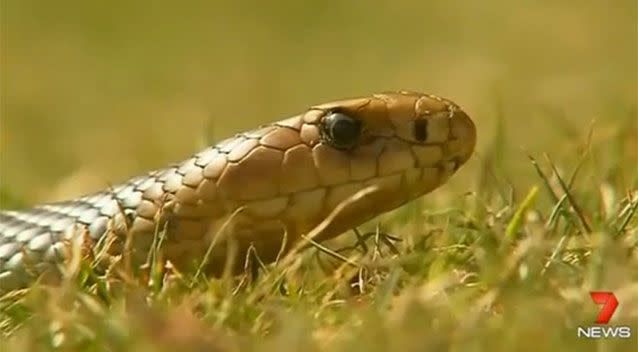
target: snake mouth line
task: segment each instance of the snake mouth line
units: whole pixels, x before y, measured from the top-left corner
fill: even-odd
[[[449,159],[445,159],[438,163],[428,166],[416,166],[383,175],[375,175],[370,177],[354,180],[350,180],[338,183],[327,185],[321,185],[296,191],[295,192],[283,193],[273,197],[261,197],[242,200],[238,200],[229,198],[224,198],[223,200],[234,202],[248,203],[266,201],[280,197],[290,197],[298,194],[316,191],[325,189],[326,190],[342,186],[362,184],[365,184],[376,181],[380,181],[384,179],[404,175],[412,171],[427,172],[425,171],[435,170],[439,179],[446,169],[446,164],[453,164],[450,174],[459,167],[459,163],[456,158]]]

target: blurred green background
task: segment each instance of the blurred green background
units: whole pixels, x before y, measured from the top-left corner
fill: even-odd
[[[479,132],[478,153],[467,166],[471,170],[491,156],[495,139],[502,139],[499,157],[510,163],[509,176],[519,183],[534,175],[523,150],[573,158],[587,137],[589,126],[596,120],[594,142],[604,140],[620,129],[634,134],[626,148],[635,159],[636,101],[638,94],[638,4],[635,0],[551,1],[288,1],[277,2],[225,1],[142,2],[120,1],[5,1],[1,2],[2,40],[1,56],[0,187],[26,204],[72,197],[186,157],[205,144],[245,129],[301,112],[310,104],[385,90],[408,89],[434,93],[455,100],[475,119]],[[446,192],[468,190],[477,173],[463,170]]]

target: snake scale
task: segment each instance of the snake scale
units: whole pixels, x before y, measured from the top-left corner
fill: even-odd
[[[102,191],[70,200],[36,206],[30,209],[0,211],[0,291],[4,292],[27,286],[45,272],[57,272],[70,255],[71,244],[81,241],[83,249],[90,250],[106,238],[113,238],[107,252],[117,255],[129,248],[136,263],[144,259],[160,228],[165,232],[162,254],[182,271],[192,268],[200,261],[213,241],[219,242],[210,254],[204,271],[212,275],[219,274],[227,259],[231,242],[239,259],[253,246],[262,261],[272,262],[281,251],[316,227],[340,204],[368,186],[375,190],[336,214],[314,239],[319,241],[332,238],[347,230],[423,195],[445,183],[472,154],[476,143],[476,127],[466,113],[451,101],[434,95],[401,91],[337,101],[313,106],[300,114],[232,137],[199,152],[182,162],[136,177]]]

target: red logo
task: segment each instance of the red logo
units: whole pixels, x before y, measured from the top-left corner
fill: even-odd
[[[613,315],[619,304],[617,299],[612,292],[602,291],[591,291],[590,295],[593,301],[597,304],[602,305],[601,309],[595,321],[596,324],[603,324],[604,326],[599,325],[585,326],[578,326],[577,333],[578,338],[597,339],[609,339],[613,338],[628,339],[632,337],[631,326],[615,326],[607,325]]]
[[[595,322],[598,324],[607,324],[613,315],[619,303],[615,296],[612,292],[600,291],[593,291],[589,293],[591,297],[596,304],[602,304],[603,306],[600,311]]]

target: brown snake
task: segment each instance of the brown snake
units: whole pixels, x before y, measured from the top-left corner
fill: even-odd
[[[398,92],[338,101],[314,106],[299,115],[246,132],[207,148],[178,164],[137,177],[104,191],[65,201],[41,205],[31,209],[0,212],[0,292],[26,286],[44,272],[57,272],[61,264],[70,257],[71,244],[81,240],[82,248],[92,250],[96,244],[110,237],[109,254],[120,255],[128,242],[136,264],[143,261],[159,230],[165,233],[161,251],[180,271],[195,268],[214,241],[215,245],[205,268],[207,273],[218,274],[224,266],[231,242],[237,257],[242,259],[251,244],[264,262],[274,261],[286,242],[285,249],[315,228],[341,203],[364,189],[373,189],[357,201],[342,209],[317,233],[316,240],[328,239],[433,190],[444,183],[472,154],[476,141],[476,129],[471,119],[453,102],[433,95],[411,92]]]

